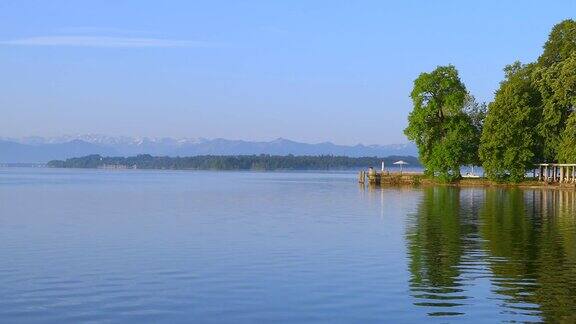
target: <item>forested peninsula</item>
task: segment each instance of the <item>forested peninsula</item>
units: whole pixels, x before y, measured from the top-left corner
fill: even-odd
[[[489,179],[500,182],[521,182],[537,164],[557,163],[576,164],[576,21],[569,19],[555,25],[543,47],[543,51],[536,61],[527,63],[514,62],[504,68],[504,79],[495,93],[494,100],[487,104],[477,102],[461,80],[455,65],[439,66],[433,71],[420,74],[416,80],[410,96],[413,102],[413,110],[408,117],[408,126],[405,130],[406,136],[418,146],[420,160],[427,176],[446,181],[458,180],[461,176],[460,171],[461,165],[481,165]]]
[[[251,155],[221,156],[211,155],[183,157],[152,156],[147,154],[130,157],[103,157],[99,155],[91,155],[83,157],[71,158],[64,161],[58,160],[50,161],[47,167],[62,168],[98,168],[121,169],[159,169],[182,170],[260,170],[264,171],[281,170],[345,170],[363,168],[367,166],[379,167],[382,161],[388,166],[392,166],[393,162],[400,160],[406,161],[412,166],[420,166],[417,158],[410,156],[392,156],[384,158],[376,157],[363,157],[355,158],[343,156],[333,156],[329,155],[319,156],[297,156]]]

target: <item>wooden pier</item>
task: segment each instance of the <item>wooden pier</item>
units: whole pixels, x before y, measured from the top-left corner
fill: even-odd
[[[358,182],[361,184],[366,184],[379,186],[380,185],[412,185],[419,184],[423,177],[423,173],[419,172],[403,172],[377,171],[371,168],[367,171],[361,170],[358,176]]]
[[[523,181],[519,183],[495,182],[483,177],[469,178],[465,178],[448,183],[442,183],[433,178],[425,177],[423,173],[415,172],[401,172],[377,171],[370,167],[367,171],[360,171],[358,177],[358,182],[362,184],[368,184],[372,186],[417,185],[423,184],[428,185],[433,185],[444,184],[458,186],[499,186],[512,187],[535,188],[542,187],[555,188],[576,189],[576,164],[543,163],[534,165],[532,172],[533,178],[528,177]]]

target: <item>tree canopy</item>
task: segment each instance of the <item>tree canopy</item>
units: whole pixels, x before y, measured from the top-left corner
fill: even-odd
[[[480,154],[483,166],[489,177],[493,179],[519,181],[523,179],[526,172],[532,168],[534,163],[543,162],[557,162],[576,163],[576,156],[574,146],[576,142],[576,118],[574,111],[576,104],[576,22],[572,20],[565,20],[553,27],[542,54],[536,62],[524,65],[518,62],[505,68],[506,77],[496,94],[495,99],[489,106],[481,141]]]
[[[549,37],[544,46],[544,50],[542,54],[538,59],[538,65],[545,67],[548,67],[554,64],[562,61],[568,58],[576,49],[576,21],[571,19],[567,19],[555,25],[549,35]]]
[[[542,114],[540,122],[538,126],[538,130],[543,139],[543,154],[545,159],[550,161],[557,160],[559,146],[563,132],[566,127],[568,118],[573,111],[576,104],[576,51],[565,60],[555,63],[549,67],[538,66],[534,73],[534,84],[538,89],[542,98]]]
[[[501,84],[500,89],[496,92],[495,99],[489,106],[481,138],[479,152],[486,174],[493,179],[502,180],[509,176],[511,181],[520,181],[524,176],[525,172],[534,162],[539,144],[539,139],[536,128],[540,111],[540,97],[538,91],[533,87],[530,79],[532,66],[522,65],[518,62],[505,68],[506,78]]]
[[[453,65],[440,66],[430,73],[422,73],[414,82],[414,87],[411,93],[414,108],[408,118],[408,126],[404,131],[409,139],[415,142],[418,148],[421,162],[427,173],[436,176],[449,180],[460,176],[460,166],[464,164],[471,164],[478,160],[476,155],[479,138],[479,129],[483,123],[478,118],[482,115],[481,108],[468,93],[465,86],[459,78],[458,72]],[[465,107],[470,108],[466,112]]]
[[[558,161],[561,163],[574,163],[576,160],[576,113],[572,113],[569,118],[565,129],[562,134],[560,145],[558,152]]]

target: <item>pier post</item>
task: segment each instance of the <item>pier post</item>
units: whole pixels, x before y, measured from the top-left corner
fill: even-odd
[[[557,174],[557,168],[558,167],[554,166],[552,168],[553,175],[552,176],[552,182],[556,182]]]
[[[558,174],[557,166],[553,166],[553,177],[552,181],[555,182],[557,181],[557,172]]]
[[[358,183],[359,181],[359,183],[364,184],[365,182],[365,174],[363,170],[362,169],[359,173]]]

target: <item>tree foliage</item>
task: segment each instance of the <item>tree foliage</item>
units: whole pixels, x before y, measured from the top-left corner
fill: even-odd
[[[421,162],[427,173],[449,180],[460,176],[460,165],[473,163],[478,160],[476,156],[479,134],[471,117],[464,110],[467,103],[473,112],[478,112],[478,107],[470,102],[473,98],[469,96],[465,87],[458,76],[458,72],[453,65],[448,66],[440,66],[430,73],[422,73],[414,82],[414,87],[411,94],[414,107],[408,118],[408,126],[404,131],[408,138],[416,143],[418,148]],[[474,118],[480,117],[476,114]]]
[[[540,96],[538,92],[533,86],[531,80],[531,72],[532,66],[522,65],[517,62],[505,68],[506,79],[502,82],[493,102],[489,106],[482,134],[479,154],[488,177],[497,180],[505,180],[508,176],[511,181],[519,181],[523,179],[526,170],[530,168],[537,156],[536,152],[539,146],[539,139],[536,129],[540,112]]]
[[[572,112],[568,120],[565,130],[563,131],[558,152],[558,159],[560,163],[574,163],[576,160],[576,112]]]
[[[538,59],[538,65],[544,67],[548,67],[554,64],[562,61],[568,58],[576,49],[576,21],[571,19],[567,19],[555,25],[552,30],[547,41],[544,46],[543,54]]]
[[[545,159],[550,161],[557,160],[558,154],[558,147],[569,116],[576,105],[576,51],[565,60],[555,63],[549,67],[538,67],[534,73],[534,82],[542,97],[543,110],[538,130],[543,139],[543,154]]]
[[[506,76],[495,96],[495,100],[489,106],[480,145],[480,157],[486,173],[491,179],[519,181],[523,179],[526,172],[533,168],[533,163],[560,161],[570,163],[576,163],[575,147],[576,143],[574,113],[576,105],[576,22],[572,20],[564,20],[553,28],[545,45],[543,53],[535,63],[524,65],[517,62],[505,68]]]

